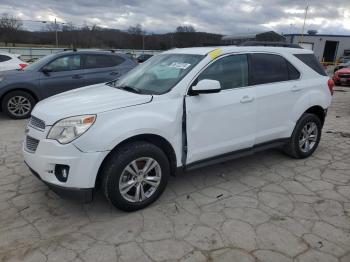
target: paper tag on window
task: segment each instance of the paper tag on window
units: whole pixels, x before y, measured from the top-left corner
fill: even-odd
[[[190,66],[192,65],[187,63],[174,62],[168,66],[171,67],[181,69],[186,69]]]

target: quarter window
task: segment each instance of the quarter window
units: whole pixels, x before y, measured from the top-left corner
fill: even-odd
[[[241,87],[248,86],[248,63],[246,55],[233,55],[227,56],[222,58],[208,66],[200,75],[198,78],[198,80],[208,79],[220,81],[221,89],[229,89]]]
[[[285,81],[289,80],[289,70],[287,65],[287,61],[282,57],[278,55],[270,54],[251,54],[251,76],[253,84],[257,85],[260,84],[271,83],[276,82]]]
[[[58,58],[52,62],[45,66],[45,69],[49,70],[53,72],[68,71],[74,70],[78,70],[81,68],[80,61],[80,55],[69,55],[71,56],[66,56]]]

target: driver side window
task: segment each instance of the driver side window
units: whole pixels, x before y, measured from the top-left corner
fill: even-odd
[[[71,56],[66,56],[58,58],[53,61],[47,65],[46,64],[45,69],[50,71],[53,72],[69,71],[74,70],[78,70],[81,68],[80,55],[69,55]]]
[[[216,80],[220,82],[221,88],[222,90],[227,89],[237,88],[241,87],[248,86],[248,62],[247,55],[243,54],[244,55],[232,55],[224,57],[216,61],[207,67],[198,77],[198,81],[206,79]]]

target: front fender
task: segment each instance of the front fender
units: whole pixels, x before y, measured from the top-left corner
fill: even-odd
[[[146,104],[105,112],[97,115],[96,123],[83,135],[73,143],[80,149],[85,152],[109,151],[125,140],[138,135],[150,134],[160,136],[169,142],[172,146],[175,152],[177,159],[181,159],[181,149],[182,107],[181,100],[173,99],[165,102],[153,102]]]

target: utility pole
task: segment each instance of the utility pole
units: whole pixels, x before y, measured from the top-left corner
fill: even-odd
[[[301,40],[299,42],[303,43],[304,39],[304,33],[306,21],[308,9],[309,7],[308,3],[305,10],[305,13],[303,25],[301,35]]]
[[[56,19],[55,17],[55,32],[56,44],[56,48],[58,48],[58,31]]]
[[[143,31],[142,36],[142,46],[143,52],[144,54],[145,46],[145,35]]]

